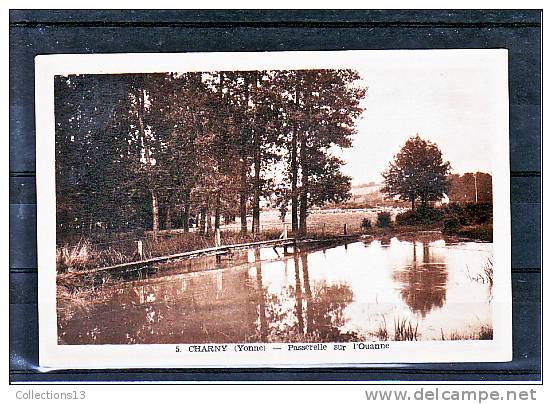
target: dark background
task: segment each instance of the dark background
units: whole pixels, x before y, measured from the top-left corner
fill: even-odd
[[[186,11],[10,10],[10,344],[10,381],[137,381],[141,380],[282,381],[411,380],[532,381],[541,379],[541,10],[424,10],[311,10]],[[41,54],[84,53],[252,51],[371,49],[423,49],[427,48],[505,48],[509,50],[510,136],[513,318],[513,361],[506,363],[422,364],[382,368],[375,367],[326,369],[202,369],[55,371],[43,373],[37,370],[38,354],[35,155],[34,87],[34,57]]]

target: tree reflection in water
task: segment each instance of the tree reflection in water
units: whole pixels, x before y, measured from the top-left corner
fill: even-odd
[[[79,314],[59,323],[59,344],[103,344],[210,343],[247,342],[249,337],[255,333],[255,325],[258,320],[257,299],[253,298],[250,292],[257,290],[257,281],[262,282],[262,278],[252,279],[245,267],[240,270],[218,271],[202,271],[194,273],[162,277],[102,288],[88,298],[95,303],[81,310]],[[247,262],[247,255],[234,258],[242,262]]]
[[[257,333],[251,339],[264,342],[340,342],[357,340],[356,334],[339,331],[345,323],[343,311],[353,300],[353,293],[350,287],[344,283],[334,284],[321,283],[312,285],[309,278],[308,257],[306,253],[293,254],[295,285],[288,285],[279,293],[268,293],[266,288],[262,284],[262,271],[260,271],[260,263],[256,263],[257,270],[258,304],[259,317]]]
[[[442,257],[430,254],[429,241],[427,240],[422,241],[422,263],[418,262],[416,240],[412,240],[413,251],[412,256],[412,261],[404,267],[394,272],[393,279],[402,285],[400,292],[401,297],[414,313],[420,314],[423,318],[434,309],[442,307],[446,300],[446,288],[448,277],[447,268]]]
[[[419,324],[422,339],[440,338],[439,328],[451,335],[455,330],[472,329],[478,320],[491,323],[487,286],[468,279],[462,271],[469,264],[474,267],[481,265],[489,254],[481,249],[488,246],[473,243],[442,246],[437,234],[416,234],[404,239],[392,239],[388,248],[375,240],[367,250],[363,244],[351,244],[345,254],[343,246],[329,250],[326,258],[322,251],[299,252],[272,260],[272,255],[253,250],[235,254],[229,263],[222,263],[226,268],[203,270],[208,261],[180,267],[176,263],[145,279],[108,284],[70,299],[65,297],[58,301],[58,315],[71,311],[71,315],[60,315],[58,326],[58,342],[63,344],[210,343],[363,341],[371,339],[385,317],[388,325],[405,318]],[[379,264],[367,268],[366,262]],[[352,330],[354,334],[343,331]],[[456,303],[465,302],[465,306]]]

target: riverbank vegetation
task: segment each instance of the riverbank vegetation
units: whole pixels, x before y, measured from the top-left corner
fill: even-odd
[[[478,330],[469,332],[464,332],[462,333],[454,331],[446,335],[441,329],[441,340],[493,340],[493,329],[491,326],[484,324]]]
[[[462,204],[452,203],[436,207],[420,207],[397,214],[393,222],[388,212],[379,213],[376,220],[372,221],[366,217],[361,220],[360,227],[366,234],[381,235],[393,235],[418,231],[440,231],[443,235],[488,242],[492,242],[493,238],[492,213],[492,204]]]
[[[452,203],[436,208],[422,207],[397,215],[396,220],[396,225],[417,226],[438,226],[444,234],[492,242],[492,204],[486,203],[481,203],[477,204],[471,203],[464,204]]]
[[[381,212],[367,218],[365,212],[344,212],[330,213],[324,212],[311,214],[308,229],[308,239],[338,238],[344,235],[353,236],[368,235],[377,238],[386,238],[408,234],[414,234],[420,231],[436,231],[448,236],[492,242],[492,206],[479,206],[450,204],[439,208],[428,208],[420,213],[421,209],[396,214],[394,221],[389,212]],[[215,247],[215,234],[205,234],[195,231],[184,231],[175,229],[168,231],[160,231],[155,239],[151,232],[135,232],[119,234],[109,234],[101,233],[94,237],[77,239],[73,244],[58,246],[56,255],[58,273],[75,272],[184,252]],[[244,235],[237,229],[224,230],[220,232],[222,245],[237,244],[276,239],[282,235],[281,223],[271,226],[262,226],[258,234],[249,233]],[[142,242],[142,256],[138,253],[137,242]]]
[[[379,341],[411,341],[427,339],[418,330],[418,324],[406,318],[399,319],[395,318],[392,333],[388,329],[386,320],[384,316],[381,321],[371,335]],[[482,324],[480,328],[474,331],[462,332],[454,331],[447,333],[441,329],[441,334],[439,339],[444,341],[461,340],[493,340],[493,327],[487,324]]]

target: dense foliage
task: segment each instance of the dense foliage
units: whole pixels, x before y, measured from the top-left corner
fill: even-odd
[[[154,232],[178,226],[187,231],[190,224],[198,223],[200,232],[209,232],[223,220],[231,221],[240,216],[242,233],[247,233],[247,214],[253,215],[252,233],[259,233],[261,199],[271,199],[284,210],[290,203],[293,231],[305,235],[308,210],[311,206],[347,200],[350,189],[350,179],[341,172],[342,161],[331,153],[335,147],[348,148],[356,131],[355,122],[363,110],[358,106],[366,91],[355,85],[360,76],[353,70],[295,70],[291,71],[241,71],[145,74],[55,76],[57,224],[59,235],[89,233],[99,229],[117,232],[148,228]]]
[[[395,219],[396,225],[429,225],[441,222],[444,223],[445,229],[459,228],[460,226],[464,226],[486,224],[492,223],[493,214],[492,209],[492,204],[488,203],[467,203],[465,204],[451,203],[438,208],[425,207],[427,208],[419,207],[413,211],[411,210],[398,214]]]
[[[379,212],[377,216],[376,225],[377,227],[384,228],[390,227],[392,224],[391,216],[390,212],[385,211],[383,212]]]
[[[443,161],[442,154],[437,145],[417,135],[408,139],[405,144],[394,158],[386,171],[382,173],[384,180],[384,185],[382,192],[389,197],[398,197],[402,200],[409,201],[414,209],[416,201],[420,201],[422,206],[427,206],[429,202],[441,199],[448,190],[450,186],[447,178],[451,168],[449,162]]]

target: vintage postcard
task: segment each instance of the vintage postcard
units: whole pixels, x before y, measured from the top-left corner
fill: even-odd
[[[36,93],[40,364],[42,368],[353,366],[430,362],[495,362],[511,360],[510,223],[507,50],[496,49],[299,52],[51,55],[36,57]]]

